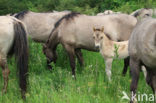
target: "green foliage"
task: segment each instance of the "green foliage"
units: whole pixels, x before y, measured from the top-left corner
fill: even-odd
[[[114,49],[115,57],[112,58],[117,59],[118,59],[119,55],[118,52],[119,46],[115,44],[114,47],[115,51]]]
[[[71,70],[66,52],[62,48],[60,44],[57,50],[58,56],[57,64],[53,64],[53,71],[47,70],[46,63],[46,59],[42,52],[42,48],[41,44],[35,43],[31,40],[29,40],[30,49],[29,66],[29,82],[28,91],[26,95],[28,100],[25,102],[21,99],[20,90],[18,85],[17,72],[15,67],[15,63],[14,58],[8,60],[8,67],[11,71],[9,78],[8,92],[4,95],[0,94],[0,103],[127,103],[128,101],[121,101],[122,94],[122,90],[129,94],[130,81],[129,72],[126,77],[122,77],[121,74],[123,67],[123,60],[118,60],[113,62],[112,69],[112,81],[113,82],[109,83],[105,72],[105,66],[104,61],[100,53],[95,53],[83,50],[83,54],[85,63],[85,67],[81,67],[76,60],[76,68],[77,80],[74,80],[71,75]],[[105,10],[111,9],[115,11],[119,11],[127,13],[130,13],[136,9],[143,8],[147,7],[152,8],[156,7],[156,0],[0,0],[0,15],[4,15],[10,13],[14,13],[19,12],[25,10],[30,10],[38,12],[45,12],[55,10],[61,11],[64,10],[70,10],[78,12],[87,14],[94,15],[99,12],[103,12]],[[141,72],[141,79],[139,83],[138,91],[141,93],[147,93],[151,95],[152,91],[148,85],[146,85],[144,77]],[[0,69],[0,90],[3,85],[2,73]],[[114,47],[116,48],[116,55],[117,53],[118,47]]]
[[[0,0],[0,14],[2,15],[10,13],[14,13],[19,12],[25,10],[29,10],[37,12],[45,12],[55,10],[61,11],[64,10],[69,10],[78,12],[86,14],[94,15],[97,13],[102,12],[105,10],[111,9],[111,10],[124,12],[125,13],[130,13],[135,10],[141,8],[152,8],[156,7],[156,1],[154,0],[19,0]]]
[[[46,66],[46,59],[42,52],[42,47],[40,43],[35,43],[31,40],[29,40],[30,55],[29,58],[29,80],[28,91],[26,94],[27,98],[26,102],[21,99],[20,91],[18,83],[18,73],[16,69],[14,58],[8,59],[8,68],[10,69],[9,82],[7,93],[3,95],[0,92],[0,103],[126,103],[129,101],[121,99],[123,95],[122,92],[124,91],[128,94],[130,94],[130,80],[129,73],[127,73],[126,77],[122,77],[121,73],[123,68],[123,60],[117,60],[113,62],[112,69],[112,80],[113,81],[109,82],[105,71],[105,66],[104,61],[100,53],[91,52],[83,50],[83,54],[85,63],[84,67],[80,67],[78,61],[76,63],[76,72],[77,80],[73,79],[71,74],[71,70],[68,59],[67,55],[61,45],[57,48],[58,58],[56,65],[52,64],[54,68],[53,67],[53,71],[49,71]],[[143,73],[140,73],[140,81],[138,86],[138,90],[140,93],[146,93],[151,94],[152,92],[151,88],[145,83],[145,78],[143,77]],[[0,89],[2,89],[3,84],[2,73],[0,69]],[[145,102],[137,102],[140,103],[147,103]]]

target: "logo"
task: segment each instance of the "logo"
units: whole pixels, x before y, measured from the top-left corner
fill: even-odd
[[[127,99],[125,100],[130,100],[130,99],[126,93],[125,91],[122,92],[123,94],[122,100]]]
[[[154,94],[147,94],[145,93],[141,94],[140,92],[136,93],[136,94],[132,92],[131,96],[132,95],[130,98],[128,95],[124,90],[122,93],[122,95],[123,95],[121,99],[124,100],[126,100],[131,101],[129,100],[136,101],[146,101],[147,103],[147,101],[151,102],[155,100],[155,98]]]

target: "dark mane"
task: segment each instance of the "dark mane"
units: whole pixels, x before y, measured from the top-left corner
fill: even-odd
[[[140,12],[142,12],[142,10],[135,12],[133,16],[135,17],[139,16]]]
[[[55,28],[57,28],[64,19],[68,21],[68,20],[72,19],[80,14],[81,13],[72,12],[68,14],[67,14],[60,19],[55,23]]]
[[[77,16],[81,14],[76,12],[72,12],[68,14],[67,14],[61,18],[56,22],[52,31],[49,36],[47,43],[48,43],[50,38],[53,33],[59,26],[63,20],[70,21],[68,20],[72,19]]]
[[[21,12],[20,12],[15,15],[16,18],[19,19],[21,19],[30,11],[26,10]]]
[[[113,40],[112,39],[106,32],[105,34],[109,40]]]

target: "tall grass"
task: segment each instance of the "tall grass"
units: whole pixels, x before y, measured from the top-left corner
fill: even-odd
[[[129,101],[121,99],[123,95],[122,92],[124,91],[128,94],[130,94],[129,90],[131,80],[128,72],[125,78],[121,75],[123,67],[123,60],[114,60],[112,68],[112,81],[108,82],[105,71],[105,66],[104,61],[100,53],[97,53],[83,50],[83,54],[85,63],[84,67],[80,67],[77,60],[76,63],[76,72],[77,80],[72,78],[71,71],[69,63],[68,58],[64,49],[63,49],[60,44],[57,50],[58,55],[58,59],[56,65],[52,64],[53,66],[53,71],[49,71],[46,67],[46,59],[42,52],[42,48],[41,44],[35,43],[30,40],[30,55],[29,60],[30,58],[29,65],[29,82],[28,91],[26,94],[27,98],[26,103],[127,103]],[[11,72],[9,76],[9,81],[8,90],[5,95],[0,94],[0,103],[25,103],[21,98],[20,91],[18,84],[17,71],[14,62],[14,57],[8,60],[9,70],[10,68]],[[139,93],[146,93],[151,94],[152,92],[151,88],[145,83],[145,79],[143,76],[142,72],[139,83],[138,88]],[[3,85],[2,73],[0,69],[0,89]],[[142,103],[147,103],[145,102],[139,102]]]

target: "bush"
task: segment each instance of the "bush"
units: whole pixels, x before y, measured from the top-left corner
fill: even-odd
[[[156,1],[154,0],[19,0],[0,0],[0,14],[2,15],[10,13],[21,12],[19,11],[27,10],[27,9],[32,11],[39,12],[45,12],[55,10],[61,11],[64,10],[69,10],[79,12],[81,13],[93,15],[99,12],[103,12],[105,10],[111,9],[111,10],[124,12],[125,13],[130,13],[135,10],[141,8],[155,8],[156,6]]]

